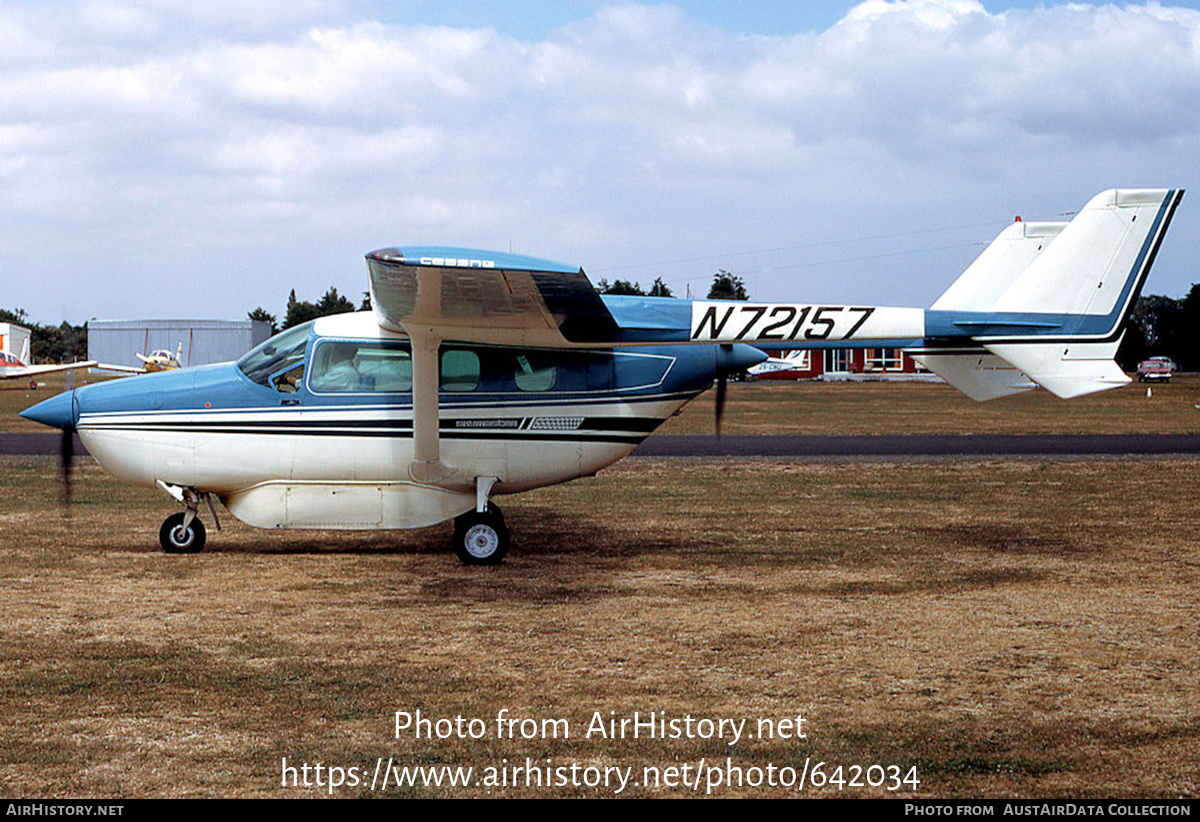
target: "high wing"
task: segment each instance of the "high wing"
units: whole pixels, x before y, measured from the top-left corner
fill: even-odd
[[[853,339],[888,340],[910,343],[924,336],[923,309],[708,301],[638,297],[600,297],[582,269],[543,259],[462,248],[424,246],[380,249],[367,255],[372,306],[381,326],[394,331],[428,333],[440,339],[490,344],[552,347],[744,342],[785,349]]]
[[[416,327],[436,332],[440,338],[471,342],[554,347],[611,342],[616,338],[619,326],[581,269],[531,257],[446,247],[383,248],[367,255],[372,303],[381,325],[392,330],[409,332]]]

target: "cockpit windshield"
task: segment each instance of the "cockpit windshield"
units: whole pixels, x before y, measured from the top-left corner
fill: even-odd
[[[310,322],[286,330],[272,337],[250,351],[237,361],[237,366],[249,379],[268,387],[272,387],[271,376],[284,372],[288,372],[302,365],[311,324]]]

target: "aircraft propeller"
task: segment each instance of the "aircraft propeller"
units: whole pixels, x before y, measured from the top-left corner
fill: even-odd
[[[733,345],[724,344],[719,347],[717,357],[718,365],[716,379],[715,410],[715,433],[718,439],[721,435],[721,427],[724,414],[727,392],[728,375],[729,370],[724,361],[732,359],[733,351]]]
[[[728,378],[725,374],[721,374],[717,377],[716,384],[715,409],[715,432],[718,439],[721,435],[721,428],[725,405],[727,385]]]

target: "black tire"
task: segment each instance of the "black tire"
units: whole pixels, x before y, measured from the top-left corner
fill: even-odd
[[[159,534],[160,545],[165,553],[196,553],[202,549],[206,540],[206,530],[202,522],[198,517],[194,517],[186,530],[182,527],[185,516],[185,512],[179,512],[168,517],[162,524]]]
[[[453,540],[453,550],[461,562],[470,565],[488,565],[500,563],[506,555],[509,548],[509,532],[497,507],[490,505],[486,513],[469,512],[456,519]]]

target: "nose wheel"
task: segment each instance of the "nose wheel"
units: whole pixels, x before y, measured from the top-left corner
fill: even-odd
[[[489,503],[486,511],[482,512],[473,511],[456,518],[453,539],[453,550],[463,564],[482,565],[501,563],[509,547],[509,532],[504,522],[502,514],[498,506]]]
[[[175,485],[160,480],[155,483],[177,501],[184,505],[186,510],[167,517],[160,528],[159,535],[160,546],[166,553],[197,553],[203,548],[206,538],[206,529],[197,515],[201,501],[206,502],[218,531],[221,529],[213,501],[211,493],[198,491],[194,488]]]
[[[198,552],[202,549],[206,539],[206,530],[202,522],[193,511],[183,511],[167,517],[160,528],[159,537],[161,548],[168,553],[193,553]]]

